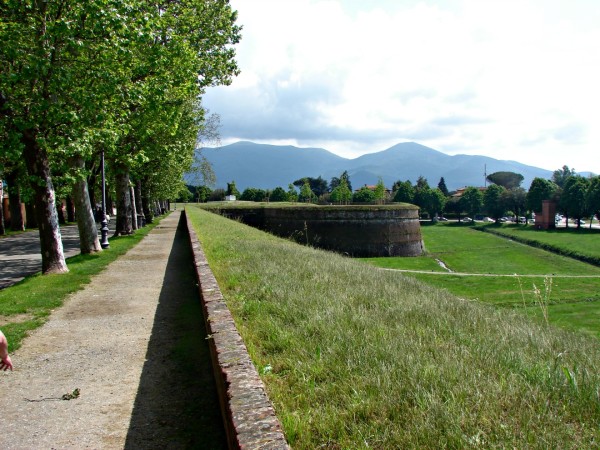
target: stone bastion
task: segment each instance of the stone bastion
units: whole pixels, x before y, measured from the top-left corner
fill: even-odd
[[[423,244],[419,220],[418,206],[402,203],[383,205],[330,205],[254,203],[232,202],[230,203],[208,204],[207,209],[227,217],[282,237],[291,238],[300,243],[357,257],[390,256],[420,256],[423,252]]]

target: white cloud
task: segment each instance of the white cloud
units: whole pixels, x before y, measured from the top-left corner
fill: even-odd
[[[228,87],[210,89],[205,98],[206,107],[222,115],[224,142],[239,139],[323,147],[348,157],[383,149],[398,142],[412,140],[449,153],[469,153],[514,160],[552,170],[566,164],[579,170],[600,171],[600,158],[595,150],[600,142],[600,132],[594,121],[600,101],[600,10],[593,1],[577,0],[556,3],[539,0],[501,1],[456,1],[231,0],[232,6],[239,11],[239,22],[243,27],[243,39],[237,50],[242,74]]]

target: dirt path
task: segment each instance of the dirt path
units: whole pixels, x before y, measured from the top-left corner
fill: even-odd
[[[166,218],[137,246],[112,264],[83,290],[73,295],[63,307],[53,313],[49,321],[25,340],[23,346],[13,354],[14,372],[0,374],[1,397],[0,402],[0,447],[4,449],[161,448],[224,448],[224,437],[195,283],[187,237],[179,225],[180,213],[176,212]],[[72,394],[77,388],[80,394],[77,398],[62,400],[63,395]]]

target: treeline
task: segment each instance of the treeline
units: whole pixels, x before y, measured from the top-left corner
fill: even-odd
[[[135,226],[135,209],[149,222],[159,202],[176,198],[184,188],[181,176],[192,168],[197,137],[210,135],[215,129],[200,101],[207,86],[227,85],[238,72],[233,45],[240,40],[240,29],[236,24],[236,15],[226,0],[182,0],[175,2],[152,2],[144,0],[52,0],[28,2],[8,0],[0,4],[0,177],[6,180],[13,212],[11,219],[18,227],[21,201],[32,206],[27,216],[39,226],[43,273],[67,271],[60,238],[57,202],[72,201],[80,232],[82,253],[100,251],[93,213],[100,202],[101,156],[105,157],[108,192],[116,207],[116,234],[131,234]]]
[[[409,181],[397,181],[388,190],[381,179],[374,186],[364,186],[354,191],[347,171],[327,182],[323,177],[304,177],[289,184],[287,189],[280,187],[270,190],[249,187],[240,193],[233,182],[227,184],[227,189],[212,190],[205,186],[196,187],[188,186],[188,191],[179,199],[185,201],[222,201],[229,195],[235,195],[238,200],[261,202],[312,202],[324,204],[377,203],[402,202],[415,204],[433,220],[445,214],[451,214],[459,218],[465,214],[473,220],[476,215],[485,215],[496,221],[505,216],[529,216],[533,213],[541,213],[543,200],[555,200],[558,212],[579,222],[583,218],[600,215],[600,176],[586,178],[578,175],[566,165],[554,172],[550,180],[535,178],[528,191],[521,186],[524,176],[513,172],[498,172],[487,175],[488,187],[469,186],[456,191],[449,192],[443,176],[435,187],[430,186],[427,179],[421,175],[414,184]]]

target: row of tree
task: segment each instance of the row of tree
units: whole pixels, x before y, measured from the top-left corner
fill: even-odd
[[[100,251],[93,211],[98,198],[95,187],[100,174],[100,156],[106,156],[108,179],[115,195],[117,209],[116,234],[131,234],[134,226],[132,187],[139,207],[151,221],[153,200],[176,198],[183,186],[181,175],[192,167],[198,135],[210,135],[211,123],[200,101],[206,87],[229,83],[238,72],[233,45],[240,40],[240,29],[236,24],[236,15],[226,0],[185,0],[158,2],[143,0],[53,0],[37,1],[7,0],[0,3],[0,178],[7,180],[10,194],[33,199],[35,217],[40,233],[43,273],[68,271],[63,254],[57,217],[55,183],[66,194],[73,194],[83,253]]]
[[[443,176],[435,188],[431,188],[426,178],[420,176],[414,185],[409,181],[396,181],[389,191],[385,187],[381,178],[375,186],[364,186],[353,192],[349,175],[346,171],[338,177],[333,177],[329,183],[321,177],[305,177],[292,182],[285,191],[281,186],[271,190],[247,188],[241,194],[235,186],[235,182],[229,183],[227,190],[221,189],[212,191],[204,186],[197,189],[204,194],[197,197],[199,201],[222,200],[227,195],[234,195],[241,200],[262,202],[267,201],[275,202],[292,201],[346,204],[351,203],[381,203],[389,201],[411,203],[417,205],[433,219],[439,215],[447,212],[460,216],[465,213],[473,218],[477,215],[484,214],[495,220],[507,215],[521,217],[533,212],[541,213],[543,200],[555,200],[559,213],[576,220],[600,214],[600,176],[587,178],[577,175],[575,171],[566,166],[554,172],[550,180],[535,177],[528,191],[520,186],[524,178],[521,174],[510,172],[498,172],[488,175],[487,179],[491,184],[484,188],[470,186],[457,192],[449,192]]]

